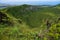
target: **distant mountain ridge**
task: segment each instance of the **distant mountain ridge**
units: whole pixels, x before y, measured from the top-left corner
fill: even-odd
[[[4,4],[5,3],[0,3],[0,8],[5,8],[10,7],[15,5]]]

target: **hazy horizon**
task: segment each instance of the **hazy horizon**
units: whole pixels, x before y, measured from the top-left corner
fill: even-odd
[[[1,0],[0,3],[13,5],[17,5],[26,4],[37,5],[53,5],[60,4],[60,1],[58,0],[51,0],[53,1],[49,0],[32,0],[34,1],[30,0],[24,0],[26,1],[22,0],[13,0],[15,1],[11,0]]]

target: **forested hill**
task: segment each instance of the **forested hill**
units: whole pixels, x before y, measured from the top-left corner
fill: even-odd
[[[60,40],[60,4],[58,5],[53,6],[41,5],[28,5],[24,4],[24,5],[17,6],[13,6],[2,9],[0,9],[0,40]]]
[[[41,6],[37,6],[33,5],[35,6],[31,5],[29,5],[23,4],[25,5],[18,6],[10,7],[6,9],[6,13],[8,13],[8,14],[13,16],[14,17],[18,19],[20,19],[25,22],[30,26],[36,27],[41,25],[39,24],[43,23],[42,22],[43,19],[44,21],[48,19],[53,21],[59,18],[60,16],[60,11],[59,7],[60,7],[59,5],[53,7],[53,6],[48,7],[50,6],[43,6],[45,7]]]

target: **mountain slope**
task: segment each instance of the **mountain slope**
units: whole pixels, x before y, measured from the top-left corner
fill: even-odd
[[[14,7],[10,7],[0,10],[2,12],[2,14],[5,14],[3,15],[2,16],[0,15],[0,18],[2,17],[2,19],[0,19],[1,21],[2,19],[7,19],[2,21],[4,21],[3,23],[5,24],[0,24],[0,40],[60,40],[60,9],[59,9],[54,6],[53,8],[51,5],[50,7],[42,7],[43,6],[21,5],[21,6],[14,6]],[[7,24],[9,24],[9,25],[6,25],[5,21],[8,21],[8,23]],[[5,18],[4,15],[6,15],[6,17],[8,17],[8,18]],[[9,24],[9,22],[12,22]],[[12,24],[11,26],[10,24]],[[0,13],[1,14],[1,13]],[[0,22],[1,23],[1,22]],[[34,27],[34,28],[33,28]]]
[[[35,7],[37,6],[27,5],[20,5],[22,6],[18,6],[7,8],[7,11],[6,12],[10,15],[14,16],[15,18],[20,19],[24,22],[25,22],[30,26],[35,27],[40,26],[40,25],[42,22],[42,20],[51,19],[49,20],[54,20],[58,18],[59,16],[60,18],[59,14],[60,16],[60,10],[59,12],[60,9],[59,9],[52,7],[41,7],[39,6]],[[18,15],[18,16],[17,17],[17,15]],[[48,18],[48,16],[49,16],[49,17]]]

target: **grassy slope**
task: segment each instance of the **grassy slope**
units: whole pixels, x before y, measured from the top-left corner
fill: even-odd
[[[31,10],[29,9],[30,7],[30,5],[21,5],[23,6],[19,6],[10,8],[7,9],[7,13],[11,14],[13,16],[18,19],[23,19],[21,20],[25,22],[30,26],[35,27],[40,26],[40,25],[43,19],[44,21],[44,19],[47,20],[45,19],[49,19],[53,20],[54,18],[54,20],[58,18],[56,17],[60,17],[60,9],[59,9],[52,7],[42,7],[38,9],[39,8],[35,7],[36,8]],[[37,11],[36,9],[37,8]],[[18,16],[17,17],[17,15],[18,15]],[[49,16],[49,17],[48,18],[48,16]]]
[[[30,10],[30,9],[27,9],[27,10],[25,8],[30,7],[30,5],[28,6],[27,5],[23,5],[23,6],[10,7],[10,8],[7,8],[7,10],[6,9],[4,10],[6,14],[7,13],[9,17],[12,18],[10,20],[13,20],[13,21],[11,21],[12,22],[14,21],[15,24],[14,24],[14,26],[8,26],[6,27],[6,25],[0,25],[0,35],[1,37],[0,38],[1,40],[9,40],[10,39],[10,40],[34,40],[34,37],[36,40],[38,40],[38,39],[37,37],[36,34],[39,34],[41,32],[41,35],[45,34],[43,40],[46,40],[50,38],[47,38],[47,35],[49,35],[49,37],[53,37],[53,39],[52,40],[58,40],[59,38],[58,36],[60,36],[59,32],[60,32],[60,29],[59,29],[60,27],[56,27],[56,25],[58,25],[59,24],[60,25],[60,23],[56,24],[54,23],[55,20],[57,20],[58,17],[60,17],[60,14],[59,14],[60,13],[60,9],[58,9],[58,7],[57,8],[54,8],[54,7],[42,7],[37,10],[35,9],[35,10]],[[44,32],[45,28],[48,27],[45,24],[46,19],[52,20],[52,22],[55,24],[52,24],[52,26],[49,28],[50,31],[48,34],[46,32]],[[16,19],[21,19],[23,23],[21,24]],[[56,30],[59,30],[57,31],[58,33],[55,33]],[[30,29],[30,27],[34,27],[34,28]],[[46,31],[48,30],[48,29]],[[5,10],[6,10],[6,11]],[[36,27],[36,28],[35,27]]]

